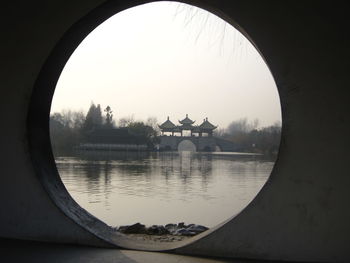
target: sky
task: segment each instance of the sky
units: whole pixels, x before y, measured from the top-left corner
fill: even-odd
[[[280,102],[275,82],[263,59],[249,41],[235,28],[218,17],[202,9],[174,2],[158,2],[137,6],[116,14],[101,24],[84,39],[71,56],[64,68],[58,81],[51,106],[51,112],[59,112],[66,109],[80,110],[86,113],[92,102],[100,104],[103,110],[108,105],[112,108],[115,122],[121,118],[133,116],[135,120],[145,120],[149,117],[156,117],[159,123],[164,122],[168,116],[176,124],[187,115],[199,125],[207,116],[211,123],[222,128],[228,127],[229,123],[240,118],[259,119],[260,126],[267,126],[281,120]]]

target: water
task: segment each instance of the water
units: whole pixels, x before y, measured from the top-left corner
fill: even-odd
[[[111,226],[115,226],[140,222],[147,225],[158,224],[176,223],[180,222],[201,224],[210,227],[214,226],[240,212],[255,196],[263,186],[271,172],[274,162],[270,160],[265,160],[259,156],[241,155],[229,153],[192,153],[188,152],[178,153],[120,153],[87,152],[73,156],[56,158],[56,163],[63,182],[74,199],[85,209]]]

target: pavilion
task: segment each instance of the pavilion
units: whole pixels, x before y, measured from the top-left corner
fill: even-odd
[[[171,133],[173,137],[174,136],[179,136],[176,134],[181,134],[181,137],[183,137],[183,131],[190,131],[191,133],[191,137],[196,135],[197,133],[197,136],[202,137],[205,133],[209,137],[213,135],[213,129],[214,131],[217,127],[210,123],[206,117],[203,121],[202,124],[198,125],[194,125],[195,121],[192,121],[188,116],[186,113],[186,117],[182,120],[177,121],[181,124],[180,125],[176,125],[172,122],[170,121],[169,116],[166,121],[160,125],[159,126],[162,135],[164,136],[166,132]]]

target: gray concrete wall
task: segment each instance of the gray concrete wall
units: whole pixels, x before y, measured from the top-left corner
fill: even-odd
[[[0,162],[0,236],[2,237],[49,241],[99,245],[108,245],[93,234],[87,231],[62,212],[50,198],[40,182],[35,170],[29,148],[27,124],[28,112],[32,91],[43,65],[57,43],[68,29],[82,17],[98,5],[99,1],[82,3],[66,1],[14,1],[1,4],[2,13],[1,18],[2,29],[0,84],[1,89],[0,102],[0,117],[2,122],[0,134],[1,155]],[[41,137],[43,131],[38,130],[37,135],[38,140],[45,141],[45,136]]]
[[[256,257],[272,259],[323,261],[349,261],[350,227],[350,216],[348,202],[350,198],[349,156],[348,151],[350,144],[348,135],[350,131],[348,79],[349,56],[346,14],[340,2],[333,3],[276,1],[272,2],[233,1],[226,5],[223,12],[230,15],[245,31],[253,40],[265,58],[275,79],[281,98],[283,123],[282,138],[279,156],[269,181],[251,204],[237,216],[211,234],[180,251],[189,253],[227,255],[243,257]]]
[[[199,0],[190,2],[207,8],[240,27],[254,42],[266,60],[276,81],[281,98],[283,121],[282,139],[280,153],[270,179],[254,201],[237,216],[201,238],[176,249],[177,253],[268,259],[312,261],[350,261],[349,249],[350,239],[350,215],[348,203],[350,196],[349,158],[350,140],[349,94],[349,43],[346,8],[341,2],[323,3],[316,1],[301,2],[295,1]],[[78,207],[68,196],[58,178],[48,146],[48,112],[54,85],[60,70],[76,46],[93,27],[118,10],[142,2],[121,0],[111,2],[88,15],[103,0],[75,1],[61,0],[37,1],[10,1],[3,3],[1,20],[2,28],[0,86],[0,117],[3,123],[0,130],[0,212],[0,236],[21,239],[30,239],[64,243],[74,243],[105,246],[111,243],[132,247],[132,242],[121,241],[123,237],[111,237],[106,226]],[[56,62],[56,67],[47,67],[51,62]],[[30,100],[33,94],[36,99]]]

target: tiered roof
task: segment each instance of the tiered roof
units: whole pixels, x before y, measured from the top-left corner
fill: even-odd
[[[168,115],[167,119],[163,124],[159,125],[158,124],[159,128],[164,129],[170,130],[171,129],[175,129],[177,126],[169,120],[169,116]]]
[[[188,118],[188,114],[186,114],[186,118],[180,121],[179,119],[179,123],[181,124],[186,125],[191,125],[196,121],[192,121],[192,120]]]
[[[217,128],[217,126],[215,126],[208,121],[208,118],[207,118],[205,119],[204,119],[202,124],[198,126],[202,129],[205,130],[213,130]]]
[[[195,121],[192,121],[188,116],[186,113],[186,117],[182,120],[178,122],[182,125],[177,126],[169,120],[169,116],[167,119],[163,124],[159,125],[159,128],[166,132],[181,132],[181,130],[190,130],[195,133],[208,132],[210,132],[217,128],[217,126],[215,126],[208,121],[208,118],[204,119],[202,124],[198,126],[194,126]]]

